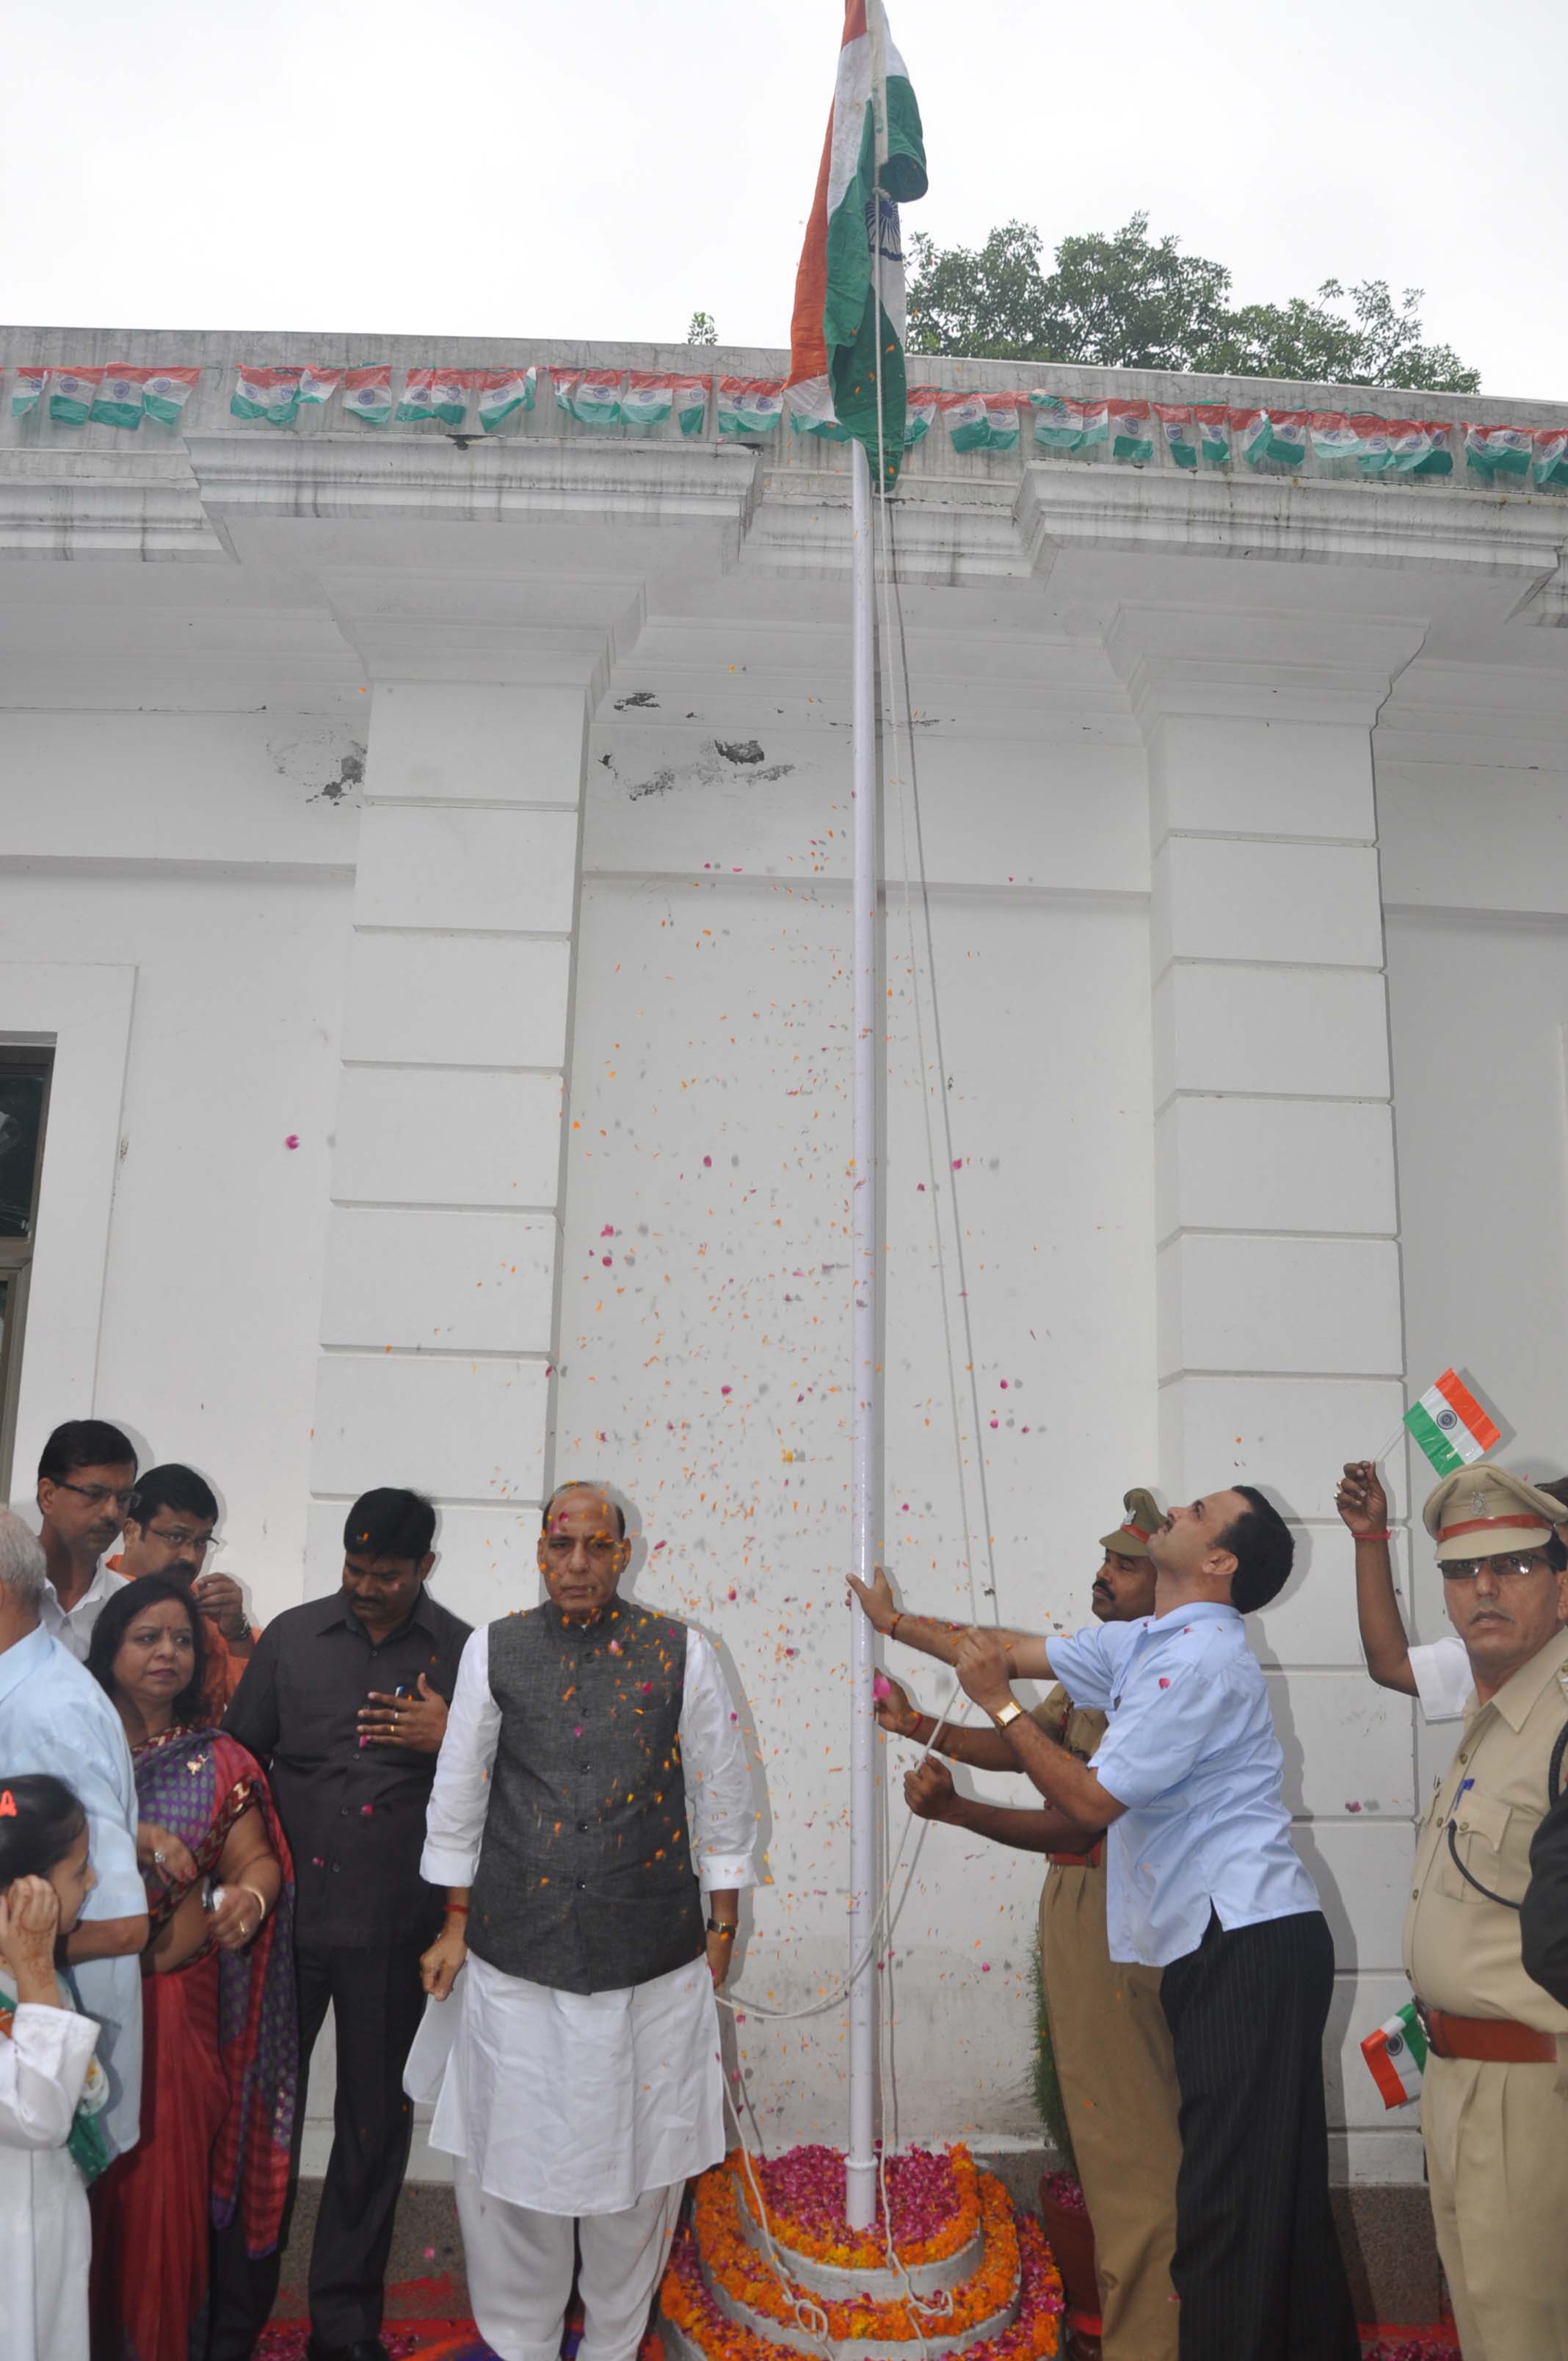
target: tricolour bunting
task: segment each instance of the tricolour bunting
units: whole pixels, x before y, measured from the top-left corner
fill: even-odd
[[[956,453],[963,453],[986,447],[990,438],[989,418],[983,394],[950,389],[940,395],[939,403],[947,421],[952,446]]]
[[[1361,2050],[1387,2109],[1400,2106],[1420,2096],[1428,2044],[1414,2002],[1408,2003],[1361,2043]]]
[[[464,423],[474,372],[425,366],[410,368],[405,373],[404,389],[396,409],[397,423],[409,423],[433,421],[456,429]]]
[[[557,408],[581,424],[591,426],[609,426],[620,423],[621,371],[552,365],[550,372]]]
[[[835,92],[796,281],[786,394],[793,413],[816,425],[842,424],[861,445],[886,486],[895,481],[905,446],[906,303],[898,207],[925,194],[927,182],[921,121],[904,60],[888,38],[882,0],[847,0]]]
[[[302,368],[239,365],[229,408],[232,415],[244,421],[259,421],[277,427],[291,425],[297,414]]]
[[[702,434],[706,421],[708,382],[707,376],[677,375],[672,379],[672,392],[675,413],[681,434],[687,438]]]
[[[1143,465],[1153,457],[1151,406],[1147,401],[1111,399],[1107,403],[1112,436],[1112,457],[1125,464]]]
[[[1194,419],[1199,432],[1201,457],[1206,466],[1229,467],[1232,458],[1231,412],[1225,403],[1202,403],[1194,405]]]
[[[60,368],[50,370],[49,409],[49,418],[59,423],[80,425],[86,423],[104,374],[102,367],[82,369]]]
[[[1047,450],[1073,451],[1108,440],[1110,407],[1108,399],[1080,399],[1036,388],[1028,397],[1036,412],[1033,432],[1035,444]]]
[[[200,367],[157,367],[143,372],[143,413],[156,423],[172,425],[179,423],[185,405],[201,376]]]
[[[307,365],[301,373],[297,394],[298,407],[323,406],[336,390],[345,372],[342,367],[325,367]]]
[[[905,445],[906,449],[912,448],[926,437],[933,423],[939,406],[938,389],[926,385],[907,387]]]
[[[110,365],[104,371],[89,413],[90,422],[132,431],[138,430],[144,412],[144,380],[148,372],[141,368]]]
[[[670,372],[630,370],[620,402],[622,421],[629,426],[650,432],[668,420],[674,405],[674,379]]]
[[[771,434],[776,428],[784,408],[784,388],[781,380],[721,376],[717,381],[717,423],[720,437]]]
[[[1154,402],[1150,405],[1173,463],[1179,467],[1195,468],[1198,461],[1198,442],[1192,410],[1189,405]]]
[[[47,387],[49,372],[46,366],[19,366],[15,372],[10,401],[10,414],[14,417],[22,417],[36,408]]]
[[[1527,476],[1532,455],[1531,430],[1503,425],[1471,425],[1465,430],[1466,465],[1489,479],[1498,476]]]
[[[476,376],[478,421],[483,433],[491,434],[516,410],[530,411],[534,407],[535,366],[530,365],[525,370],[509,369],[481,370]]]
[[[346,369],[344,376],[342,403],[344,412],[367,425],[378,427],[387,425],[392,414],[391,368],[389,362]]]
[[[1444,1371],[1427,1392],[1406,1412],[1403,1423],[1440,1476],[1446,1476],[1482,1457],[1500,1441],[1500,1431],[1451,1368]]]

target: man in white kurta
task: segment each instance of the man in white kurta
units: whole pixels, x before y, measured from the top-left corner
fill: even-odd
[[[431,2144],[452,2156],[474,2318],[500,2361],[557,2361],[578,2242],[586,2361],[632,2361],[668,2252],[685,2181],[725,2153],[717,1990],[729,1968],[740,1888],[754,1883],[755,1807],[744,1745],[713,1646],[698,1632],[616,1595],[630,1554],[619,1510],[597,1487],[572,1486],[547,1504],[539,1550],[548,1602],[474,1633],[465,1648],[430,1803],[422,1875],[448,1888],[447,1926],[423,1964],[433,2007],[410,2060],[410,2092],[437,2098]],[[445,2064],[431,2064],[451,2031]]]

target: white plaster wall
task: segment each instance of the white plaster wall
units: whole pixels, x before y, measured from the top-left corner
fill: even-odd
[[[672,1605],[720,1640],[752,1740],[768,1872],[736,1981],[752,1998],[792,2008],[834,1990],[843,1969],[847,1863],[846,1616],[840,1571],[848,1553],[848,895],[842,880],[847,750],[840,731],[760,732],[787,780],[755,785],[611,721],[594,734],[574,1039],[555,1477],[598,1472],[625,1485],[645,1522],[637,1594]],[[967,1391],[960,1391],[961,1453],[981,1616],[990,1530],[1003,1614],[1031,1623],[1081,1620],[1097,1535],[1157,1461],[1146,853],[1135,828],[1107,833],[1102,754],[1081,783],[1061,760],[1039,763],[1029,797],[1021,748],[955,745],[927,763],[938,977],[957,1173],[952,1172],[934,1096],[935,1170],[927,1164],[901,897],[890,912],[886,1344],[888,1557],[908,1598],[941,1613],[970,1614],[931,1213],[941,1212],[957,1385],[967,1389],[959,1290],[968,1283],[986,1491]],[[895,2097],[906,2137],[975,2132],[1034,2139],[1027,1974],[1040,1863],[933,1828],[924,1839],[894,1943]],[[739,2066],[769,2138],[842,2137],[841,2013],[769,2026],[751,2014],[736,2027]],[[1006,888],[1027,860],[1091,888],[1076,895]],[[892,1846],[906,1826],[897,1779],[911,1750],[887,1747]],[[1113,796],[1137,809],[1136,758],[1120,757]],[[930,1701],[938,1686],[912,1657],[911,1684]],[[951,1229],[956,1188],[965,1268]]]
[[[126,1425],[147,1455],[185,1459],[205,1470],[221,1494],[226,1549],[214,1563],[241,1576],[264,1618],[302,1597],[305,1496],[349,887],[330,873],[242,876],[85,869],[0,873],[0,931],[8,961],[125,964],[137,972],[93,1393],[94,1411]],[[37,1358],[24,1357],[16,1499],[29,1509],[37,1445],[59,1412],[28,1380]],[[72,1218],[62,1180],[61,1200],[44,1195],[39,1242],[53,1220]]]

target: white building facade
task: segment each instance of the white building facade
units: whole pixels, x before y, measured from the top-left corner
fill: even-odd
[[[50,1065],[38,1209],[8,1285],[9,1492],[23,1504],[49,1428],[92,1412],[207,1472],[224,1498],[226,1554],[263,1616],[334,1585],[345,1504],[369,1484],[409,1482],[440,1503],[440,1593],[473,1620],[532,1603],[540,1499],[574,1473],[621,1485],[642,1521],[636,1589],[717,1636],[751,1731],[772,1883],[757,1894],[739,1983],[785,2008],[830,1990],[844,1967],[847,1866],[849,481],[844,453],[809,438],[585,426],[554,403],[544,363],[778,377],[779,354],[385,340],[334,349],[334,365],[541,367],[537,404],[490,438],[425,423],[367,429],[329,404],[282,431],[228,414],[236,362],[323,363],[319,339],[16,331],[0,336],[1,399],[27,366],[199,365],[179,426],[62,425],[40,404],[0,426],[0,1048]],[[992,1581],[1005,1620],[1058,1627],[1085,1618],[1095,1542],[1135,1482],[1179,1498],[1245,1477],[1270,1487],[1299,1528],[1299,1574],[1254,1635],[1270,1672],[1299,1837],[1335,1931],[1340,1971],[1329,2058],[1339,2175],[1380,2191],[1420,2180],[1419,2132],[1383,2110],[1356,2046],[1405,1996],[1398,1950],[1415,1802],[1451,1745],[1365,1675],[1333,1481],[1343,1460],[1387,1450],[1411,1628],[1436,1636],[1442,1599],[1418,1522],[1423,1476],[1389,1445],[1405,1401],[1453,1364],[1499,1412],[1507,1463],[1542,1477],[1568,1470],[1568,1151],[1563,1027],[1568,1005],[1568,505],[1527,478],[1413,480],[1045,454],[956,451],[939,423],[910,456],[893,511],[899,593],[887,605],[886,1554],[908,1602],[961,1616]],[[1036,1862],[933,1828],[921,1847],[893,1941],[889,2131],[1026,2147]],[[844,2031],[833,2013],[737,2027],[737,2062],[769,2140],[842,2137]],[[1371,394],[957,362],[930,365],[942,386],[1350,409]],[[1568,422],[1546,405],[1426,399],[1447,421]]]

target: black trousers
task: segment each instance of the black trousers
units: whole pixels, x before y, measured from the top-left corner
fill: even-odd
[[[402,2091],[403,2064],[424,2008],[418,1960],[429,1939],[425,1929],[420,1938],[352,1949],[300,1944],[296,1949],[301,2048],[300,2103],[302,2114],[307,2067],[330,2003],[334,2007],[337,2065],[333,2145],[323,2184],[309,2271],[309,2307],[313,2334],[323,2346],[346,2346],[379,2334],[396,2203],[407,2167],[413,2112]]]
[[[1171,2274],[1179,2302],[1180,2361],[1359,2361],[1361,2348],[1330,2202],[1321,2042],[1332,1990],[1333,1953],[1326,1921],[1315,1910],[1225,1932],[1213,1914],[1199,1948],[1164,1968],[1161,1991],[1175,2052],[1182,2153],[1177,2189],[1177,2235]]]

